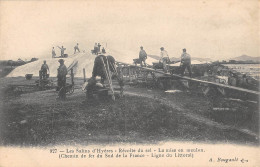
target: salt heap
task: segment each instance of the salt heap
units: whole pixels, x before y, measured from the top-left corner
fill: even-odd
[[[6,76],[9,77],[23,77],[27,74],[33,74],[33,76],[39,76],[39,70],[40,70],[44,60],[46,60],[46,62],[49,67],[50,73],[49,71],[49,76],[52,77],[56,77],[57,75],[57,69],[59,66],[59,61],[58,63],[59,58],[50,58],[52,57],[44,59],[45,58],[40,58],[39,60],[20,66],[14,69],[11,73]],[[94,55],[89,52],[87,53],[78,53],[71,55],[68,56],[68,58],[63,58],[64,62],[67,67],[71,66],[74,62],[78,64],[73,68],[74,76],[75,77],[79,77],[83,78],[83,68],[85,68],[86,75],[86,79],[91,77],[94,64],[94,62],[96,55]],[[140,57],[137,55],[134,54],[136,53],[129,51],[122,51],[110,49],[110,51],[108,48],[107,54],[104,55],[110,55],[114,57],[116,61],[132,64],[133,64],[133,59]],[[159,61],[155,59],[148,56],[148,60],[147,58],[146,63],[152,65],[152,62],[156,62]]]
[[[57,69],[59,66],[59,61],[58,63],[59,58],[50,58],[44,59],[40,58],[39,60],[20,66],[14,69],[11,73],[6,76],[9,77],[15,77],[24,76],[27,74],[33,74],[33,76],[39,76],[39,71],[42,65],[44,60],[46,60],[46,62],[49,67],[50,73],[50,77],[56,77],[57,75]],[[91,77],[94,63],[94,60],[96,56],[91,54],[92,53],[78,53],[71,55],[67,58],[63,58],[65,64],[68,68],[72,64],[77,62],[77,65],[73,68],[75,77],[83,77],[83,68],[85,68],[87,78]]]

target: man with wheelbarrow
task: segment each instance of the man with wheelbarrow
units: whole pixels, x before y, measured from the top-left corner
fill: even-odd
[[[145,61],[147,58],[147,54],[143,48],[143,46],[140,47],[139,57],[140,63],[142,67],[145,66],[146,68],[146,62]]]
[[[57,70],[58,85],[58,89],[57,89],[59,92],[58,96],[59,95],[58,99],[63,100],[67,99],[66,98],[66,82],[67,68],[64,63],[64,60],[63,59],[59,59],[60,66],[59,67]]]

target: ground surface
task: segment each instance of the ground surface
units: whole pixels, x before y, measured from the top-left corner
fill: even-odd
[[[223,143],[258,144],[258,120],[259,116],[257,104],[221,98],[211,98],[183,91],[178,93],[168,94],[161,90],[135,86],[135,87],[126,86],[125,93],[125,97],[119,99],[114,102],[110,101],[93,103],[86,101],[85,95],[80,88],[83,81],[80,79],[76,80],[76,89],[74,93],[68,96],[66,101],[56,101],[57,94],[54,89],[42,91],[34,91],[37,89],[28,89],[22,93],[20,90],[7,89],[7,85],[14,84],[34,85],[34,80],[28,81],[23,78],[9,78],[0,80],[1,90],[0,140],[2,145],[37,146],[57,145],[64,144],[68,145],[81,144],[87,145],[92,144],[129,143],[155,143],[163,141],[188,141],[214,143],[220,142]],[[227,111],[214,111],[213,108],[221,108],[233,108],[233,110]]]

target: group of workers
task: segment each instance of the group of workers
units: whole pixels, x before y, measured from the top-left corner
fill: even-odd
[[[92,53],[96,55],[98,55],[100,53],[105,54],[106,52],[105,48],[103,47],[101,51],[101,46],[103,46],[99,43],[95,43],[94,48],[94,50],[92,50]]]
[[[108,70],[112,72],[115,72],[116,69],[115,64],[115,59],[111,56],[98,55],[95,60],[93,69],[92,76],[89,82],[88,89],[86,90],[92,90],[95,85],[96,76],[100,76],[101,78],[101,84],[104,84],[104,80],[109,78],[106,77],[110,76],[106,70]],[[61,100],[65,100],[66,98],[66,76],[68,72],[67,68],[64,63],[64,61],[63,59],[59,59],[60,66],[58,67],[57,72],[57,91],[59,91],[59,95],[58,99]],[[46,62],[46,60],[44,60],[40,70],[41,74],[39,75],[44,77],[41,79],[47,79],[47,73],[49,70],[49,74],[50,72],[49,68]],[[93,91],[88,91],[88,96],[91,92]],[[91,84],[92,82],[90,81],[93,81],[93,84]]]
[[[105,54],[106,52],[105,48],[103,47],[101,50],[101,44],[99,43],[95,43],[94,48],[94,50],[92,50],[92,53],[96,55],[101,54],[99,53]],[[65,52],[66,48],[62,46],[60,47],[61,46],[57,46],[61,51],[60,57],[63,58],[67,57],[67,53],[66,55]],[[80,52],[79,46],[78,42],[75,47],[74,45],[74,54],[78,52]],[[56,56],[55,48],[53,46],[52,51],[52,58],[55,58]]]
[[[67,49],[62,46],[60,47],[61,46],[56,46],[61,50],[61,54],[60,57],[62,58],[66,57],[65,50]],[[74,45],[74,55],[76,52],[80,52],[79,46],[78,42],[75,47]],[[55,58],[56,56],[55,48],[53,46],[52,51],[52,58]]]
[[[187,67],[189,74],[190,78],[192,76],[191,67],[191,56],[187,53],[185,48],[184,47],[183,52],[181,55],[181,60],[180,69],[181,75],[184,75],[185,70]],[[159,63],[162,63],[163,69],[166,74],[169,71],[167,65],[168,63],[169,65],[170,61],[168,53],[164,48],[165,47],[161,47],[160,50],[161,50],[160,54],[160,58]],[[139,53],[139,58],[141,66],[146,66],[147,53],[146,52],[141,45]]]
[[[64,53],[66,49],[67,48],[65,48],[62,46],[63,47],[57,46],[61,51],[61,53],[60,57],[63,57],[61,58],[66,57]],[[55,49],[53,46],[52,51],[52,58],[55,58],[56,56]]]
[[[66,97],[66,82],[67,68],[64,63],[64,59],[59,59],[60,66],[57,70],[57,75],[58,81],[57,85],[58,85],[57,89],[59,92],[59,99],[64,100]],[[181,70],[181,75],[183,75],[186,68],[188,69],[190,77],[191,77],[191,58],[189,54],[187,53],[185,47],[182,54],[181,55],[181,64],[180,66]],[[168,69],[167,65],[170,61],[168,53],[164,48],[165,47],[161,47],[160,50],[161,50],[160,55],[160,61],[159,61],[163,66],[163,70],[168,73]],[[143,48],[142,46],[140,47],[139,58],[141,66],[146,66],[147,53],[146,52]],[[49,71],[49,68],[44,59],[44,62],[41,67],[41,75],[43,79],[47,79],[47,71]],[[94,50],[95,55],[100,53],[100,47],[101,47],[100,43],[95,43]],[[61,51],[61,57],[64,57],[64,51],[67,49],[62,46],[62,47],[57,46]],[[79,48],[79,46],[78,42],[74,48],[74,55],[76,52],[80,52]],[[53,46],[52,53],[52,57],[55,57],[56,55],[55,51]],[[105,54],[106,53],[104,47],[103,47],[101,53]],[[93,72],[93,73],[94,75],[96,67]],[[95,63],[97,64],[96,61],[95,59]]]

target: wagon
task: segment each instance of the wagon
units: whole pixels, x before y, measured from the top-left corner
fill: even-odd
[[[32,78],[33,74],[26,74],[25,77],[28,81],[29,80]]]

